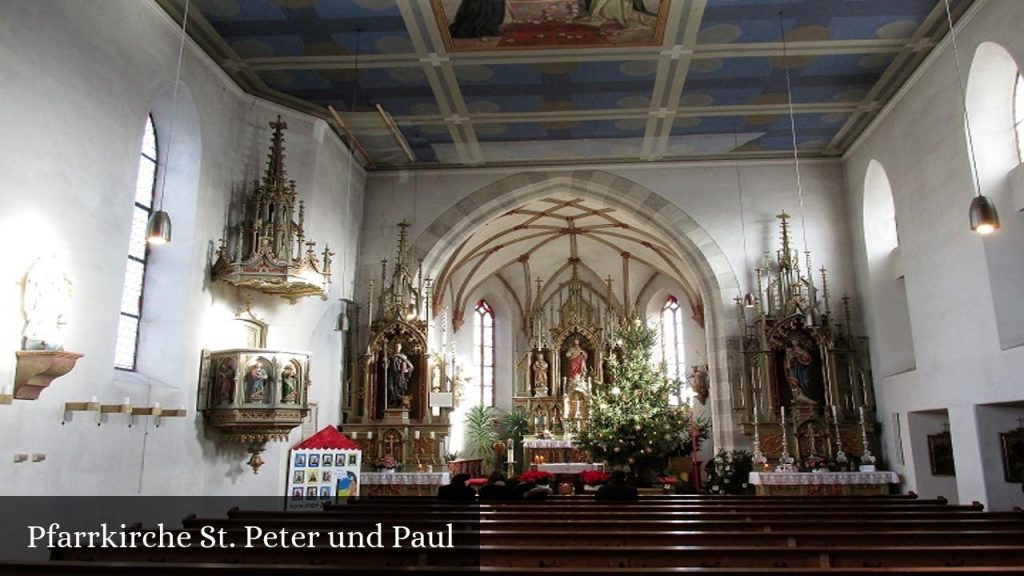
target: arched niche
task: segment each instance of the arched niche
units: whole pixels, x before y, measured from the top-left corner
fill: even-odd
[[[877,369],[884,377],[912,370],[916,367],[914,344],[905,277],[899,240],[896,211],[891,182],[885,169],[877,160],[871,160],[864,181],[863,208],[863,220],[865,244],[871,288],[871,312],[876,330],[878,357]]]
[[[1024,283],[1024,215],[1013,200],[1011,177],[1020,164],[1014,125],[1014,89],[1019,69],[1018,63],[1005,48],[995,42],[984,42],[976,50],[967,79],[966,102],[971,131],[976,171],[982,193],[992,198],[1000,213],[1001,229],[983,240],[1000,348],[1007,349],[1024,344],[1024,299],[1020,299],[1020,288]],[[963,207],[969,201],[965,197]]]

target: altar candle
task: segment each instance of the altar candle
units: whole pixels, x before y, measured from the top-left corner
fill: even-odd
[[[124,397],[122,403],[124,406],[130,405],[130,397]]]
[[[435,431],[431,431],[430,434],[430,438],[432,439],[436,439],[436,433]]]
[[[98,402],[98,398],[96,396],[92,396],[90,400],[90,403],[94,404]]]
[[[865,411],[863,406],[860,406],[859,409],[860,421],[862,424],[866,422],[865,415]]]
[[[835,404],[834,404],[830,406],[832,415],[834,420],[838,421],[838,413],[837,408]]]
[[[419,440],[421,435],[421,433],[419,430],[415,430],[417,431],[414,431],[414,439]]]
[[[155,411],[159,411],[160,407],[160,403],[158,402],[154,402],[153,404],[153,408]]]
[[[786,411],[785,406],[781,406],[781,420],[783,424],[783,426],[786,420]]]
[[[373,439],[374,435],[375,434],[371,431],[368,431],[367,434],[367,438],[371,440]]]
[[[354,440],[358,438],[358,432],[356,431],[352,431],[350,434],[350,438]]]

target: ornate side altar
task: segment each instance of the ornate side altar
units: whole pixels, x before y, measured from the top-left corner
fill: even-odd
[[[449,435],[448,415],[451,411],[451,382],[442,376],[448,372],[444,360],[428,354],[427,342],[429,278],[425,282],[420,269],[414,274],[409,260],[408,223],[401,222],[399,229],[396,257],[389,279],[387,260],[382,260],[379,295],[374,295],[374,280],[369,282],[368,312],[369,330],[366,349],[360,357],[353,401],[343,430],[362,447],[364,467],[372,467],[377,458],[390,455],[407,471],[438,466],[443,462],[444,438]],[[434,415],[432,409],[436,405],[439,415]]]
[[[805,249],[803,259],[793,246],[787,213],[778,214],[781,244],[773,260],[766,251],[761,265],[755,270],[757,292],[749,306],[737,297],[736,306],[738,320],[745,335],[742,341],[745,370],[738,382],[733,408],[740,413],[746,431],[754,436],[755,468],[767,469],[769,459],[778,462],[778,470],[790,472],[804,468],[806,462],[826,461],[833,467],[841,470],[855,468],[856,462],[871,467],[875,460],[869,448],[876,443],[870,370],[864,339],[853,336],[849,300],[844,296],[842,321],[838,323],[832,311],[826,269],[820,268],[820,286],[815,284],[810,252]]]

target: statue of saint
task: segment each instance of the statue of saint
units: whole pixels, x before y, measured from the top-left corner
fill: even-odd
[[[568,379],[571,381],[578,381],[586,378],[587,368],[586,363],[588,356],[586,351],[581,347],[578,339],[574,339],[571,347],[565,352],[565,356],[568,360]]]
[[[297,392],[297,375],[294,366],[288,365],[284,367],[281,377],[281,402],[286,403],[295,403]]]
[[[537,391],[542,391],[546,394],[548,387],[548,370],[549,366],[541,353],[536,353],[536,359],[532,366],[534,381],[534,389]]]
[[[266,398],[266,389],[269,376],[266,370],[258,363],[250,367],[246,377],[246,384],[245,401],[251,403],[264,403]]]
[[[810,378],[810,371],[812,360],[811,354],[805,349],[797,338],[792,338],[785,352],[784,363],[786,378],[791,390],[794,400],[813,403]]]
[[[218,368],[217,375],[217,384],[214,405],[228,405],[234,403],[235,387],[235,373],[237,369],[235,361],[231,357],[221,361]]]
[[[396,342],[394,346],[394,350],[388,358],[388,408],[398,408],[405,407],[402,398],[407,393],[408,387],[414,368],[413,364],[403,352],[401,343]]]
[[[73,281],[66,271],[68,267],[67,257],[55,251],[34,261],[26,274],[23,295],[23,309],[26,321],[23,333],[25,350],[63,350],[63,338],[73,292]]]

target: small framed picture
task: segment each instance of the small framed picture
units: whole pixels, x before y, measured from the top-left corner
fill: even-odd
[[[1024,429],[1019,429],[1013,431],[1000,434],[1005,481],[1011,483],[1020,483],[1024,482]]]
[[[355,466],[357,463],[357,455],[354,453],[350,453],[348,456],[348,465],[351,466]]]
[[[303,488],[299,487],[295,488],[293,488],[292,493],[292,499],[302,500],[304,493]]]
[[[311,470],[307,471],[306,484],[319,484],[319,476],[316,470]]]
[[[306,467],[306,454],[302,453],[298,453],[294,455],[294,468],[302,468]]]
[[[308,467],[319,467],[320,463],[320,454],[316,453],[311,453],[308,458]]]
[[[333,467],[333,455],[329,453],[323,455],[322,459],[322,463],[323,467]]]
[[[951,435],[947,432],[933,435],[928,435],[928,443],[931,469],[931,473],[936,476],[955,476],[955,465],[951,439]]]
[[[318,488],[314,486],[310,486],[312,487],[307,487],[306,492],[306,499],[316,499],[318,495]]]
[[[294,470],[292,482],[294,484],[300,484],[304,483],[305,475],[303,470]]]
[[[328,483],[332,481],[333,475],[331,470],[324,469],[321,473],[321,482]]]
[[[323,498],[330,498],[331,496],[331,487],[329,486],[322,486],[320,489],[320,497]]]

